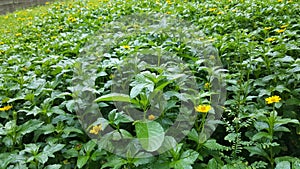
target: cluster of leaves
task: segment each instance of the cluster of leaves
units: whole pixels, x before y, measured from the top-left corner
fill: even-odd
[[[296,1],[251,1],[247,2],[234,0],[206,1],[182,1],[178,0],[136,1],[132,0],[98,1],[83,1],[75,0],[67,2],[56,2],[40,8],[20,11],[0,17],[1,22],[0,49],[0,107],[13,106],[0,111],[0,168],[142,168],[220,168],[224,169],[243,168],[300,168],[300,162],[300,128],[298,120],[300,119],[300,63],[299,20],[300,6]],[[97,97],[96,102],[104,117],[89,113],[88,117],[83,114],[78,114],[78,100],[74,99],[74,77],[83,65],[77,63],[78,59],[86,42],[109,23],[132,13],[155,13],[155,12],[178,17],[197,25],[204,33],[199,35],[198,40],[211,43],[218,51],[222,64],[229,71],[226,75],[227,95],[222,119],[209,140],[200,131],[205,114],[198,115],[190,131],[184,131],[187,137],[179,143],[173,137],[166,137],[162,140],[156,139],[173,124],[179,112],[179,103],[189,100],[194,104],[210,104],[211,99],[209,69],[204,67],[199,59],[190,53],[190,47],[174,38],[159,34],[130,36],[117,43],[107,45],[110,51],[103,54],[101,64],[96,70],[95,77],[89,78],[95,81],[94,90],[86,89]],[[144,65],[140,62],[128,63],[140,67],[144,67],[142,73],[133,74],[131,81],[117,77],[130,91],[129,95],[119,94],[111,94],[111,87],[122,83],[113,80],[114,70],[118,70],[120,64],[125,62],[128,56],[144,48],[163,49],[177,54],[186,64],[180,65],[195,72],[199,99],[179,97],[180,90],[174,81],[173,72],[165,73],[162,66]],[[142,148],[150,152],[169,149],[161,155],[144,158],[133,158],[139,152],[136,148],[137,144],[128,144],[127,158],[118,156],[108,151],[110,142],[98,142],[90,138],[96,138],[93,133],[101,133],[108,125],[119,131],[108,136],[114,139],[125,136],[131,138],[135,136],[139,139]],[[126,108],[140,110],[145,113],[139,120],[126,114]],[[274,104],[266,105],[265,98],[278,94],[283,100]],[[146,114],[150,104],[163,113],[159,114]],[[121,101],[121,105],[115,105],[110,101]],[[115,109],[123,106],[126,102],[123,112]],[[157,103],[151,103],[151,99],[156,97]],[[90,121],[87,125],[80,123],[84,120]],[[91,133],[92,126],[99,126]]]

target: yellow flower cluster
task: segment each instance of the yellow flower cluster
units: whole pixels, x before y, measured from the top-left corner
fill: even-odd
[[[275,41],[277,39],[273,38],[267,38],[266,41],[271,42]]]
[[[209,8],[208,11],[210,12],[214,12],[217,8]]]
[[[281,33],[285,31],[287,29],[286,28],[282,29],[276,30],[277,33]]]
[[[102,126],[100,123],[99,125],[93,126],[93,127],[89,132],[89,133],[97,135],[99,132],[100,131],[102,130]]]
[[[15,36],[20,37],[18,36],[22,36],[22,33],[16,33]]]
[[[71,16],[71,17],[68,18],[68,21],[75,22],[77,21],[77,19]]]
[[[279,96],[275,95],[270,97],[269,97],[264,100],[268,103],[266,104],[270,104],[275,103],[280,101],[281,99]]]
[[[211,106],[209,105],[199,105],[195,107],[195,109],[197,112],[206,113],[211,109]]]
[[[265,27],[264,30],[266,30],[266,31],[271,29],[273,27]]]
[[[0,41],[0,45],[6,44],[5,43]]]
[[[0,107],[0,111],[8,111],[9,110],[14,106],[8,105],[6,106],[5,106],[1,108]]]
[[[171,0],[166,0],[166,3],[170,5],[172,4]]]
[[[130,49],[130,46],[129,45],[128,45],[121,46],[125,49]]]

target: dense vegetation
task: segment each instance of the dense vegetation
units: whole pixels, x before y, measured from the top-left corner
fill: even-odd
[[[152,1],[118,0],[84,0],[49,3],[45,6],[16,12],[0,16],[0,59],[0,168],[65,168],[166,168],[185,169],[189,168],[228,169],[256,169],[260,168],[281,169],[300,169],[300,46],[300,4],[295,0],[262,1],[256,0],[251,1],[235,0],[203,1],[160,0]]]

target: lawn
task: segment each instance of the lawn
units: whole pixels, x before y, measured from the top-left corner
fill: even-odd
[[[300,5],[296,0],[248,1],[240,0],[196,1],[166,0],[146,1],[124,0],[70,0],[48,3],[43,6],[18,11],[0,16],[0,128],[0,169],[25,168],[35,169],[106,168],[133,168],[190,169],[194,168],[215,169],[300,169],[300,16]]]

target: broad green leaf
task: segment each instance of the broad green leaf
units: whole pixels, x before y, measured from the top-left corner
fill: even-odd
[[[202,145],[211,150],[224,150],[228,149],[227,147],[222,145],[218,143],[217,143],[215,139],[210,139],[208,140]]]
[[[96,144],[94,140],[90,140],[90,141],[84,144],[83,146],[86,153],[88,154],[93,151],[94,147],[95,149]]]
[[[259,132],[255,134],[251,139],[254,141],[255,141],[264,137],[267,138],[272,139],[272,137],[269,133],[263,132]]]
[[[213,158],[209,160],[207,167],[207,169],[221,169],[223,165],[224,164],[219,164],[216,159]]]
[[[49,165],[44,168],[45,169],[59,169],[63,166],[60,164],[52,164],[54,165]]]
[[[245,147],[245,149],[246,149],[250,152],[250,156],[257,155],[259,155],[265,157],[267,159],[269,159],[270,158],[267,152],[266,152],[262,149],[256,146],[252,146],[254,147]]]
[[[34,157],[34,158],[38,160],[40,163],[45,164],[48,160],[48,155],[46,153],[48,152],[42,152],[38,154]]]
[[[126,160],[121,158],[117,156],[111,156],[107,159],[108,161],[106,163],[101,166],[101,169],[109,167],[109,168],[113,169],[117,169],[121,168],[124,164],[127,164],[127,161]]]
[[[131,89],[130,94],[130,98],[135,98],[143,89],[147,84],[143,84],[145,83],[141,84],[138,84]]]
[[[112,101],[127,102],[131,102],[130,99],[130,97],[128,95],[116,93],[110,93],[112,94],[108,94],[100,97],[96,99],[95,98],[95,102],[106,101]]]
[[[82,168],[87,162],[89,160],[89,156],[79,156],[77,160],[77,164],[76,164],[78,168]]]
[[[289,161],[283,161],[279,162],[276,166],[275,169],[291,169],[291,166]]]
[[[139,121],[135,122],[135,127],[138,139],[144,149],[151,152],[158,150],[158,149],[162,144],[164,140],[164,130],[162,127],[158,122],[145,120],[146,121]]]
[[[62,147],[63,149],[65,145],[63,144],[51,144],[50,142],[50,144],[44,147],[43,152],[48,153],[46,154],[50,157],[55,157],[53,154],[58,151],[62,149]]]
[[[31,120],[30,120],[20,126],[19,127],[18,132],[22,135],[24,135],[33,131],[39,128],[39,127],[44,123],[39,120],[35,119]]]

